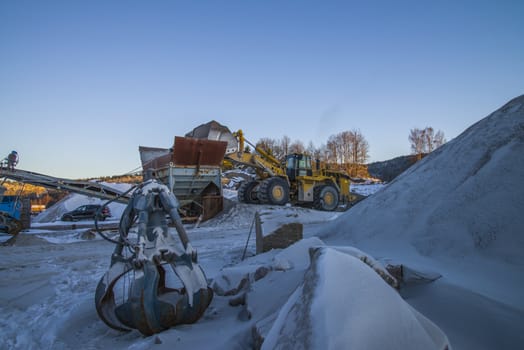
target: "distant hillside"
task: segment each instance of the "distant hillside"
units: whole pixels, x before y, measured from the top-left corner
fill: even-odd
[[[134,174],[135,175],[118,175],[102,177],[95,178],[86,180],[96,180],[111,183],[124,183],[131,184],[140,183],[144,180],[143,179],[142,175],[138,175]]]
[[[406,156],[402,156],[389,160],[380,162],[376,162],[368,164],[368,171],[371,176],[375,178],[381,179],[383,181],[389,182],[399,175],[422,158],[416,155],[408,155]]]

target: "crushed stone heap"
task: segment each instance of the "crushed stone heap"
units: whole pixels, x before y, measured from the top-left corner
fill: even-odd
[[[360,203],[342,216],[325,231],[324,236],[339,235],[354,244],[366,240],[389,240],[396,243],[412,245],[422,256],[445,256],[460,258],[474,254],[480,254],[486,258],[519,265],[524,263],[524,153],[524,95],[512,100],[499,109],[470,127],[456,138],[441,147],[402,174],[386,188]]]

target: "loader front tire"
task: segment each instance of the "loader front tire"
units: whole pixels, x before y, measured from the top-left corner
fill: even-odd
[[[318,210],[329,211],[333,211],[338,208],[339,200],[339,194],[337,190],[334,186],[330,185],[319,185],[314,190],[314,208]]]
[[[258,197],[261,203],[265,204],[282,205],[286,204],[289,200],[289,186],[286,180],[282,178],[278,177],[272,177],[263,181],[260,185],[258,193]]]
[[[259,183],[258,181],[247,181],[242,183],[238,189],[237,195],[239,202],[253,204],[258,204],[259,202],[257,194],[257,190]]]

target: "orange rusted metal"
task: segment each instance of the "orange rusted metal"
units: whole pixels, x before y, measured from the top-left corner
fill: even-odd
[[[205,221],[215,216],[223,210],[223,197],[221,196],[203,196],[202,199],[203,215],[202,220]]]
[[[140,146],[139,150],[144,172],[149,170],[153,171],[150,175],[168,186],[180,202],[181,211],[186,219],[196,218],[206,220],[214,216],[223,209],[223,200],[221,188],[221,166],[227,145],[227,141],[222,141],[184,137],[175,137],[174,147],[168,149]]]
[[[173,163],[178,166],[220,166],[227,146],[227,142],[202,139],[185,138],[181,137],[175,137],[174,151],[173,156]]]

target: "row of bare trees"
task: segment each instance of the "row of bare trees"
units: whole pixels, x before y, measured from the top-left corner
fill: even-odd
[[[362,133],[358,129],[348,130],[330,136],[325,144],[317,147],[310,141],[307,146],[302,141],[298,140],[292,141],[289,136],[284,135],[281,139],[265,138],[261,138],[256,145],[261,148],[281,161],[284,160],[287,154],[296,153],[303,153],[308,154],[324,163],[344,165],[353,164],[365,164],[369,157],[369,144]],[[420,155],[429,153],[441,146],[446,142],[444,134],[441,130],[436,131],[431,127],[425,127],[424,129],[414,128],[410,130],[409,139],[411,146],[412,153]]]
[[[357,164],[364,164],[369,157],[369,145],[362,133],[358,130],[353,130],[349,131],[344,131],[329,137],[326,144],[317,147],[310,141],[306,147],[302,141],[298,140],[292,141],[288,136],[284,136],[280,139],[263,138],[258,141],[257,145],[278,159],[283,160],[287,154],[296,153],[305,153],[311,155],[314,159],[318,159],[323,162],[335,164],[346,164],[350,163]]]
[[[325,147],[328,151],[327,158],[328,161],[340,164],[364,164],[369,157],[369,144],[365,138],[359,130],[353,130],[349,131],[344,131],[334,135],[330,136]]]
[[[271,138],[262,138],[257,142],[256,146],[261,148],[281,161],[284,160],[287,154],[296,153],[307,153],[304,145],[301,140],[291,141],[290,136],[284,135],[280,140]]]

